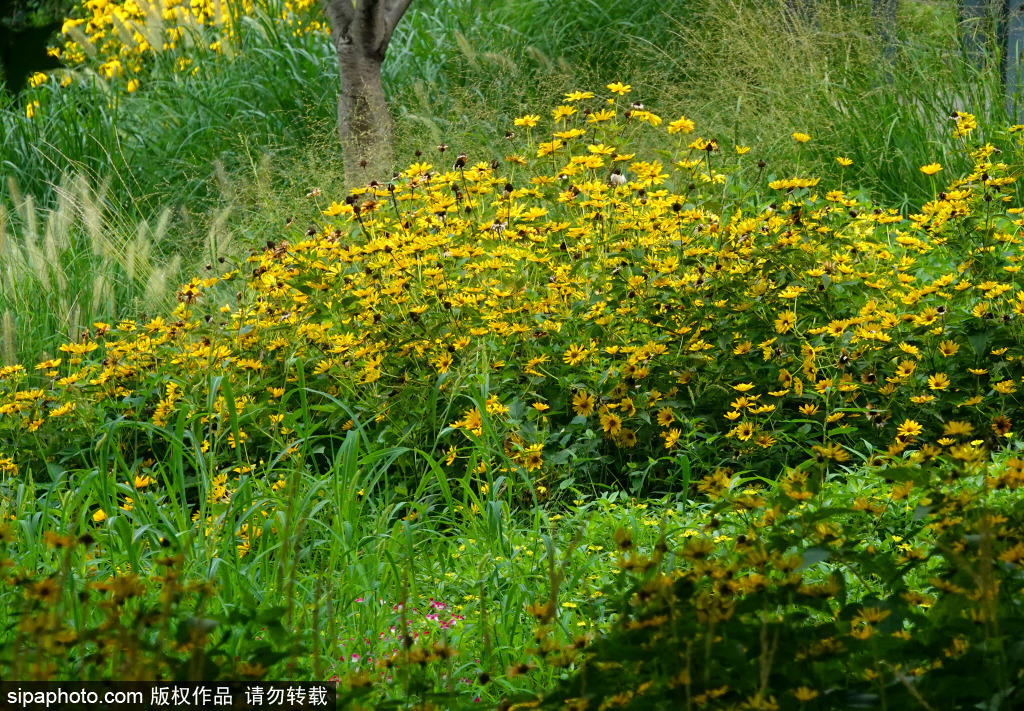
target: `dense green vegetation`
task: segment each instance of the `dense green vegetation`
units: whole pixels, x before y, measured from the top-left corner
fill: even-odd
[[[799,15],[766,3],[422,2],[415,3],[390,48],[386,80],[400,128],[401,163],[393,180],[346,190],[334,126],[337,70],[315,8],[299,4],[157,6],[92,2],[71,11],[59,53],[67,64],[1,108],[0,269],[0,678],[338,679],[348,708],[873,708],[1014,708],[1022,702],[1024,526],[1016,494],[1024,477],[1016,433],[1023,368],[1019,174],[1024,161],[1021,127],[1009,125],[994,71],[961,53],[952,7],[905,3],[895,50],[884,54],[868,8],[818,5]]]

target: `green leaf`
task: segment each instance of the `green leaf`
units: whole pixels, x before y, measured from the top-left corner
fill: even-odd
[[[987,345],[992,336],[996,331],[996,329],[989,329],[989,330],[968,335],[968,339],[975,353],[980,356],[983,355]]]
[[[884,480],[894,482],[900,482],[911,481],[917,484],[922,484],[926,482],[927,478],[927,473],[920,469],[909,466],[899,466],[886,468],[878,473]]]
[[[572,448],[567,448],[557,453],[548,460],[550,464],[561,464],[566,462],[576,454]]]
[[[828,560],[831,556],[831,551],[821,547],[813,547],[804,551],[801,555],[803,562],[796,570],[797,573],[824,561]]]

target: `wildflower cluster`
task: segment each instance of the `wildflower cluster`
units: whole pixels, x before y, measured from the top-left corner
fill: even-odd
[[[201,62],[209,61],[211,55],[235,53],[242,18],[272,13],[272,21],[291,34],[324,33],[328,31],[326,24],[317,19],[313,0],[289,0],[274,11],[248,0],[241,3],[229,3],[218,0],[127,0],[121,3],[108,0],[87,0],[64,21],[61,30],[63,42],[49,50],[51,55],[60,59],[71,69],[90,68],[121,91],[134,92],[146,78],[151,67],[159,56],[171,57],[178,72],[196,73]],[[51,80],[48,74],[38,73],[29,78],[29,85],[34,88]],[[29,119],[41,108],[38,100],[29,104]],[[60,86],[68,86],[73,80],[73,73],[64,73]]]
[[[416,645],[428,646],[459,627],[466,620],[464,616],[452,610],[450,604],[431,598],[422,606],[409,606],[405,603],[390,604],[390,619],[380,614],[380,619],[386,620],[384,629],[377,633],[376,637],[347,638],[339,644],[344,650],[338,661],[357,667],[356,671],[378,668],[385,670],[390,668],[386,661],[400,654],[402,646]],[[373,604],[362,598],[357,598],[356,616],[362,615],[362,609]],[[387,603],[382,599],[378,603],[383,606]],[[379,613],[370,611],[376,618]]]
[[[455,698],[477,697],[474,688],[476,681],[460,662],[461,674],[455,675],[453,661],[460,657],[460,652],[451,639],[466,618],[452,610],[449,604],[431,598],[422,608],[405,603],[391,604],[389,625],[374,638],[368,637],[361,640],[350,639],[340,660],[344,669],[344,675],[331,677],[331,681],[341,682],[348,691],[342,698],[342,707],[376,692],[378,699],[389,694],[402,698],[415,683],[410,684],[411,677],[424,676],[426,670],[441,666],[438,676]],[[362,708],[357,704],[352,708]]]
[[[947,456],[969,464],[1012,445],[1024,370],[1021,331],[1024,291],[1019,288],[1021,211],[1005,192],[1015,179],[992,144],[968,144],[971,123],[960,113],[954,124],[975,164],[917,212],[905,216],[839,190],[820,191],[815,178],[767,176],[764,160],[699,137],[686,117],[667,123],[638,103],[624,104],[613,99],[578,91],[554,111],[551,136],[534,136],[539,116],[518,118],[526,136],[509,135],[505,160],[475,161],[439,145],[432,166],[425,157],[388,183],[375,182],[325,206],[318,188],[308,196],[319,210],[307,229],[290,220],[286,238],[250,255],[245,266],[183,285],[174,312],[143,323],[100,324],[45,363],[0,368],[0,431],[6,472],[28,465],[40,446],[56,457],[70,429],[89,432],[126,410],[160,429],[187,422],[204,452],[216,452],[221,476],[233,478],[277,457],[293,455],[298,414],[286,405],[301,387],[315,401],[325,429],[362,428],[383,442],[446,446],[445,464],[455,473],[527,472],[544,490],[578,458],[604,462],[608,476],[653,457],[668,465],[679,451],[700,465],[701,491],[714,496],[723,477],[742,469],[775,478],[789,468],[833,470],[859,456],[874,462]],[[156,441],[136,451],[143,476],[161,456]],[[480,458],[468,447],[487,434],[501,449]],[[649,140],[669,162],[636,153]],[[238,416],[238,430],[225,424],[231,412]]]
[[[923,459],[943,454],[970,463],[1012,444],[1024,369],[1021,349],[1020,212],[1005,193],[1014,178],[992,144],[968,145],[971,124],[959,113],[955,126],[975,162],[972,173],[955,179],[919,212],[904,216],[838,190],[820,191],[815,178],[766,176],[765,161],[686,134],[695,127],[686,117],[667,123],[641,106],[578,91],[554,111],[551,136],[533,136],[539,116],[521,117],[525,137],[510,132],[506,159],[478,162],[439,146],[434,161],[455,166],[441,171],[422,158],[390,183],[374,183],[326,206],[310,191],[322,214],[305,230],[292,221],[288,237],[249,257],[246,266],[182,286],[174,313],[143,323],[100,324],[48,362],[0,369],[0,422],[6,471],[28,464],[26,438],[58,448],[69,428],[93,429],[124,409],[162,429],[181,417],[197,426],[202,449],[220,451],[226,474],[238,468],[236,447],[248,469],[277,455],[273,443],[295,434],[296,414],[283,405],[298,385],[319,393],[325,427],[366,427],[382,441],[447,442],[446,465],[460,472],[472,463],[464,447],[487,433],[503,445],[496,462],[472,461],[474,471],[523,469],[538,479],[579,458],[598,458],[613,475],[622,465],[683,451],[703,465],[702,475],[745,469],[775,478],[788,467],[843,465],[856,456]],[[637,156],[641,142],[653,140],[671,162]],[[240,417],[238,432],[223,426],[230,410]],[[158,451],[139,451],[140,461],[159,461]],[[485,402],[473,376],[486,376]],[[714,494],[713,476],[701,488]]]

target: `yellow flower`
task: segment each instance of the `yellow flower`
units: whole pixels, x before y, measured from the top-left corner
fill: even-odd
[[[133,79],[129,80],[127,84],[127,93],[134,93],[138,88],[141,82],[137,79],[133,78]]]
[[[404,176],[410,178],[416,177],[428,173],[433,167],[432,165],[425,163],[414,163],[405,171]]]
[[[525,464],[528,471],[533,471],[540,468],[542,465],[542,459],[541,452],[543,448],[543,445],[538,444],[534,445],[531,445],[527,451],[527,454],[525,458]]]
[[[671,449],[676,445],[682,434],[681,430],[677,428],[673,428],[663,434],[665,441],[665,446],[667,449]]]
[[[67,402],[62,405],[52,410],[49,414],[49,418],[56,418],[67,414],[76,409],[76,403],[72,402]]]
[[[93,514],[92,519],[95,523],[100,523],[107,519],[107,515],[103,509],[99,509]]]
[[[908,438],[915,437],[921,434],[923,430],[922,426],[914,420],[907,419],[897,428],[897,435],[902,438]]]
[[[116,59],[112,59],[99,66],[99,73],[106,78],[112,78],[122,71],[122,65],[120,61]]]
[[[741,423],[729,433],[735,436],[742,441],[746,441],[751,438],[755,431],[754,425],[748,422]]]
[[[802,685],[793,692],[798,701],[804,702],[813,700],[819,696],[819,692]]]
[[[26,109],[26,115],[28,119],[33,119],[37,111],[40,107],[40,103],[37,101],[32,101],[27,104]]]
[[[856,625],[861,624],[875,625],[889,617],[892,611],[871,607],[860,609],[851,622]]]
[[[604,109],[593,112],[587,116],[587,123],[597,123],[607,121],[615,117],[615,111],[607,109]]]
[[[621,428],[621,420],[616,414],[606,411],[599,414],[603,430],[608,434],[613,436],[617,434]]]
[[[341,214],[354,214],[354,211],[351,205],[337,202],[332,200],[332,204],[327,209],[322,211],[323,215],[331,217]]]
[[[968,422],[951,420],[944,425],[943,434],[947,436],[952,436],[969,435],[973,430],[973,426]]]
[[[844,157],[837,157],[836,159],[837,163],[843,167],[847,167],[852,165],[853,161],[851,159]]]
[[[1006,395],[1016,392],[1016,387],[1013,381],[1008,379],[995,384],[993,387],[999,393]]]
[[[518,127],[533,127],[537,126],[540,119],[540,115],[527,115],[514,119],[514,125]]]
[[[931,176],[937,173],[942,170],[942,166],[937,163],[934,163],[920,167],[920,171],[926,175]]]
[[[952,135],[956,138],[960,138],[969,135],[978,125],[975,116],[967,113],[956,111],[952,117],[956,125]]]
[[[585,391],[578,391],[573,397],[572,401],[574,410],[578,416],[588,417],[592,414],[594,409],[595,399],[593,395]]]
[[[538,147],[537,156],[539,158],[550,154],[556,151],[565,145],[563,141],[559,139],[552,140],[554,141],[541,143]]]
[[[597,155],[611,155],[616,153],[617,149],[612,146],[606,146],[604,143],[588,146],[588,151]]]
[[[607,85],[607,89],[612,92],[620,95],[624,95],[632,90],[632,86],[627,84],[623,84],[619,82],[615,82]]]
[[[572,344],[563,356],[563,361],[570,366],[574,366],[580,364],[589,356],[590,352],[585,346]]]
[[[811,136],[804,133],[797,132],[792,134],[793,139],[800,143],[805,143],[811,140]]]
[[[61,34],[67,34],[72,29],[78,26],[86,23],[86,19],[66,19],[63,23],[61,30]]]
[[[692,132],[695,128],[695,123],[684,116],[669,124],[668,131],[671,134],[682,133],[687,134]]]
[[[778,318],[775,319],[774,323],[777,333],[784,334],[792,330],[795,326],[796,318],[796,314],[790,311],[781,313]]]
[[[552,112],[553,119],[556,123],[561,121],[564,118],[571,116],[577,112],[577,109],[572,106],[565,105],[554,108]]]

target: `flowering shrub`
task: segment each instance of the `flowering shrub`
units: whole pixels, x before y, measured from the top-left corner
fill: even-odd
[[[292,221],[288,238],[248,257],[248,266],[183,285],[172,315],[143,323],[100,324],[45,363],[0,368],[0,422],[4,471],[41,468],[38,452],[71,465],[70,430],[85,436],[123,416],[152,424],[151,433],[185,425],[229,474],[288,454],[300,415],[289,406],[301,388],[327,430],[363,427],[381,442],[443,447],[451,471],[528,473],[545,492],[578,461],[603,462],[607,476],[648,462],[647,475],[676,471],[684,454],[702,492],[716,494],[740,471],[775,477],[793,467],[824,473],[856,459],[928,459],[942,454],[970,463],[1013,444],[1022,370],[1019,212],[1001,192],[1015,177],[990,143],[971,143],[976,124],[970,115],[955,114],[952,128],[976,162],[971,174],[956,178],[919,212],[904,216],[802,176],[775,178],[743,146],[726,151],[715,140],[689,136],[695,126],[685,118],[670,122],[620,98],[630,87],[613,83],[606,101],[578,91],[552,112],[552,135],[535,135],[540,116],[523,116],[511,127],[505,161],[475,162],[442,146],[435,155],[455,168],[439,172],[424,159],[387,184],[376,182],[326,206],[310,191],[323,216],[305,230]],[[156,435],[133,445],[142,474],[159,465],[161,449]],[[485,434],[503,449],[479,456],[470,446]]]
[[[970,463],[1013,444],[1022,369],[1019,212],[1002,192],[1015,178],[992,144],[970,142],[977,128],[971,115],[956,113],[952,128],[976,163],[971,174],[955,178],[919,211],[905,216],[804,176],[776,178],[744,146],[726,150],[683,118],[670,122],[620,98],[630,87],[613,83],[608,100],[577,91],[552,112],[552,134],[538,135],[539,115],[522,116],[510,128],[506,160],[479,163],[440,145],[433,160],[454,166],[441,172],[423,158],[390,183],[374,183],[328,205],[310,191],[320,219],[291,221],[286,238],[249,257],[245,266],[183,285],[174,313],[142,323],[98,324],[48,362],[0,368],[0,428],[4,472],[42,471],[41,455],[71,467],[81,451],[68,434],[89,438],[121,418],[147,423],[147,436],[130,444],[140,475],[154,474],[173,428],[188,429],[219,482],[291,455],[302,414],[289,405],[302,396],[327,432],[359,427],[379,441],[441,451],[450,473],[530,478],[540,496],[568,479],[584,461],[590,476],[657,476],[689,471],[702,492],[714,495],[740,471],[775,478],[792,468],[824,475],[854,460],[921,459],[944,455]],[[487,451],[471,446],[483,436],[497,446]]]
[[[159,555],[148,577],[122,570],[111,576],[96,575],[94,555],[99,549],[91,532],[80,536],[48,530],[41,537],[57,562],[57,570],[46,573],[16,567],[15,529],[12,525],[0,524],[0,566],[5,604],[5,630],[0,652],[0,669],[5,679],[36,681],[76,679],[84,681],[207,680],[262,679],[275,664],[303,649],[304,640],[290,638],[288,648],[279,642],[285,637],[279,609],[260,611],[239,608],[232,616],[208,612],[214,586],[206,581],[188,581],[183,574],[183,555]],[[92,563],[89,577],[79,574],[82,562]]]
[[[60,58],[70,67],[90,66],[106,79],[117,80],[127,92],[134,92],[157,56],[180,49],[189,51],[175,54],[178,71],[195,71],[205,52],[230,53],[237,38],[237,27],[244,17],[254,17],[260,12],[269,12],[280,26],[296,35],[327,31],[326,25],[313,17],[313,0],[289,0],[275,8],[262,7],[248,0],[239,4],[218,1],[196,0],[187,3],[182,0],[129,0],[121,3],[104,0],[88,0],[63,22],[62,33],[66,38],[61,46],[52,49],[51,54]],[[47,81],[47,74],[36,74],[29,81],[34,86]]]
[[[1020,459],[970,473],[956,466],[893,467],[879,471],[852,506],[836,498],[821,504],[791,496],[807,483],[800,477],[785,479],[775,491],[734,489],[724,498],[703,533],[678,546],[666,534],[652,550],[638,551],[628,530],[616,536],[629,579],[615,630],[582,653],[568,648],[581,663],[575,673],[542,701],[526,700],[515,708],[585,709],[654,708],[765,709],[919,708],[923,709],[1018,708],[1024,700],[1020,684],[1024,671],[1024,647],[1015,642],[1024,633],[1021,596],[1024,579],[1024,525],[1015,493],[1024,481]],[[911,487],[920,487],[923,495],[905,497]]]

